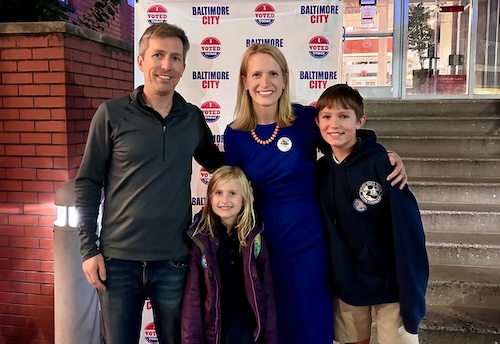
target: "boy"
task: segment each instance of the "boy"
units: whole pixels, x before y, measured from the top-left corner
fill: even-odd
[[[418,343],[419,324],[425,313],[425,295],[429,273],[428,261],[425,244],[425,238],[417,202],[407,185],[401,190],[390,186],[385,177],[391,169],[385,148],[377,142],[374,131],[360,129],[365,122],[363,98],[357,91],[344,84],[330,86],[323,92],[316,104],[317,114],[316,121],[323,139],[324,156],[317,163],[317,181],[321,207],[326,226],[330,234],[331,255],[334,275],[335,301],[335,339],[341,343],[369,344],[373,310],[377,325],[378,343]]]

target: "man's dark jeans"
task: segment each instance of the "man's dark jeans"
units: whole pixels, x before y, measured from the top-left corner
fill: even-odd
[[[106,344],[135,344],[139,342],[141,332],[142,312],[146,298],[149,297],[153,311],[156,333],[160,344],[177,344],[181,342],[180,336],[181,322],[181,306],[187,268],[187,262],[170,260],[145,262],[141,261],[131,261],[109,258],[105,258],[107,278],[105,282],[107,290],[103,292],[99,290],[103,329]]]

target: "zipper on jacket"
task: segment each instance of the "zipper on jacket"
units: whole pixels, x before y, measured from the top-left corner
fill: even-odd
[[[252,292],[253,300],[253,301],[255,305],[256,313],[256,317],[257,327],[258,329],[256,337],[255,336],[254,341],[256,341],[259,336],[261,331],[260,314],[258,307],[258,304],[256,298],[256,292],[254,283],[251,272],[251,262],[253,254],[254,243],[255,239],[255,235],[251,242],[248,258],[248,271],[251,283],[253,294]],[[257,235],[260,234],[259,232]]]
[[[215,284],[215,298],[216,296],[215,305],[215,335],[215,343],[220,344],[220,337],[219,339],[222,330],[220,324],[221,324],[219,316],[220,312],[220,303],[219,298],[220,292],[216,275],[214,271],[213,276]],[[218,246],[218,241],[215,241],[215,245]]]
[[[164,123],[162,127],[163,133],[163,145],[162,160],[163,158],[162,162],[165,162],[166,158],[166,126]]]
[[[217,280],[217,279],[214,275],[214,279],[216,287],[216,294],[215,292],[216,298],[216,302],[215,313],[216,311],[215,318],[215,330],[216,340],[215,342],[219,344],[220,342],[220,338],[219,338],[221,330],[221,327],[219,331],[219,322],[220,324],[219,315],[219,306],[220,308],[219,301],[219,290]]]

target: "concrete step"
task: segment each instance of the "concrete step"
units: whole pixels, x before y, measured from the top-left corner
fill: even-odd
[[[417,116],[413,117],[396,117],[392,116],[382,117],[372,117],[368,114],[368,119],[363,128],[372,129],[380,136],[402,135],[407,136],[455,136],[459,135],[470,136],[495,136],[500,135],[500,116],[493,116],[481,117],[477,116],[467,117],[458,117],[454,116],[442,117]]]
[[[378,136],[378,141],[382,144],[389,150],[397,151],[400,156],[409,155],[413,155],[420,154],[426,157],[426,152],[431,152],[435,155],[440,154],[447,154],[451,152],[462,155],[489,156],[495,156],[500,157],[500,136],[490,136],[486,137],[476,136],[450,136],[446,137],[442,136]]]
[[[472,266],[495,267],[500,266],[500,233],[446,233],[426,232],[427,249],[430,265],[455,265]]]
[[[495,334],[472,332],[461,332],[444,330],[436,330],[427,328],[423,328],[419,337],[419,343],[424,344],[500,344],[500,334]]]
[[[451,265],[430,265],[430,279],[426,296],[428,305],[439,306],[464,306],[482,308],[491,308],[500,310],[500,267],[486,267]]]
[[[447,232],[470,233],[500,233],[500,204],[459,204],[441,203],[419,202],[420,211],[425,230],[429,232],[439,232],[443,233]]]
[[[462,343],[467,344],[500,344],[500,100],[422,100],[405,101],[367,100],[365,110],[368,120],[365,127],[375,129],[381,143],[402,156],[409,176],[409,184],[419,203],[426,235],[431,274],[427,293],[428,311],[421,328],[420,342],[436,344]]]
[[[389,100],[371,99],[365,101],[365,112],[368,118],[384,116],[407,117],[419,116],[422,117],[428,116],[433,117],[453,116],[457,117],[464,116],[491,116],[500,115],[500,100],[494,99],[479,99],[475,100],[463,99],[431,100],[426,99],[412,100]]]
[[[449,178],[410,178],[409,184],[412,191],[419,202],[439,202],[451,204],[462,203],[469,204],[473,203],[486,204],[496,204],[500,205],[500,178],[488,180],[481,179],[477,180],[470,178],[460,180],[454,178],[451,182]]]
[[[458,306],[454,307],[434,306],[428,306],[426,315],[421,324],[421,331],[419,338],[421,343],[438,344],[496,344],[500,343],[500,309],[490,309]]]
[[[407,156],[401,155],[405,164],[407,172],[410,178],[416,177],[435,178],[433,177],[446,178],[470,178],[485,179],[498,178],[500,175],[500,157],[487,158],[469,157],[458,157],[451,155],[444,157],[423,157]]]

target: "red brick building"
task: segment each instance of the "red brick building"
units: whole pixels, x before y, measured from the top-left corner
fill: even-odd
[[[107,27],[103,33],[104,35],[132,44],[133,42],[133,9],[127,2],[127,0],[122,0],[114,19],[109,22],[109,27]],[[68,22],[72,23],[80,16],[84,14],[92,7],[96,0],[67,0],[67,4],[71,11],[67,14],[69,18]]]
[[[62,22],[34,23],[0,23],[0,343],[19,343],[46,344],[54,342],[54,284],[53,223],[55,219],[54,193],[63,183],[75,177],[83,151],[90,121],[98,105],[106,99],[127,94],[133,87],[133,10],[125,0],[115,18],[103,34]],[[73,10],[69,22],[89,8],[93,0],[69,0],[68,4]]]

